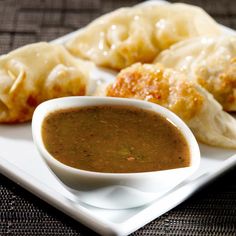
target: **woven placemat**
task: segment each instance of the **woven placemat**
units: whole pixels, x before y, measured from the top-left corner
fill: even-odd
[[[201,191],[185,202],[174,209],[158,218],[131,235],[171,235],[175,236],[180,235],[186,235],[194,236],[198,235],[211,236],[232,236],[236,235],[236,167],[234,169]],[[0,235],[30,235],[34,236],[43,235],[97,235],[91,231],[81,224],[55,209],[20,187],[5,177],[0,174]]]
[[[64,35],[85,25],[100,15],[122,6],[128,6],[140,2],[136,0],[121,0],[117,1],[107,0],[41,0],[37,1],[27,0],[0,0],[0,54],[6,53],[17,47],[38,41],[49,41]],[[235,168],[227,174],[184,203],[150,223],[131,235],[212,235],[217,236],[236,235],[236,170]],[[92,231],[39,199],[0,174],[0,235],[30,235],[34,236],[43,235],[96,235]],[[219,22],[236,30],[236,1],[228,0],[219,1],[207,0],[190,0],[182,2],[195,4],[202,7]]]

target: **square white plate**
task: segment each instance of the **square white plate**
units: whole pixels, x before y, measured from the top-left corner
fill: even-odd
[[[176,206],[188,198],[200,188],[236,164],[236,151],[211,147],[204,145],[200,145],[202,158],[200,168],[193,176],[159,199],[147,205],[136,208],[124,210],[107,210],[95,208],[82,203],[75,203],[70,200],[70,193],[65,189],[61,183],[49,169],[41,158],[33,143],[31,133],[31,123],[16,125],[0,125],[0,172],[34,194],[53,206],[67,214],[98,233],[104,235],[128,235]],[[52,42],[55,43],[62,43],[72,37],[74,33],[72,33]],[[98,76],[108,77],[109,81],[113,76],[107,72],[99,71]],[[223,27],[226,34],[234,32],[231,30]]]

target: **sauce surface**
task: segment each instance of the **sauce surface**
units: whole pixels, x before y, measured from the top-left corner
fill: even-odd
[[[188,145],[184,137],[176,127],[164,117],[153,112],[126,106],[108,106],[96,106],[72,109],[60,110],[49,114],[45,119],[43,123],[42,130],[43,141],[46,148],[53,157],[59,161],[69,166],[85,170],[110,173],[128,173],[154,171],[184,167],[190,166],[190,153]]]

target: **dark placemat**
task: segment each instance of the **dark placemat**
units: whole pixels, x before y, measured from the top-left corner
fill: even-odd
[[[171,235],[175,236],[180,235],[189,235],[193,236],[197,235],[212,236],[232,236],[236,235],[236,167],[228,173],[185,202],[174,209],[158,218],[132,234],[133,235]],[[31,235],[33,236],[44,235],[97,235],[84,226],[37,198],[33,195],[20,187],[0,174],[0,235]]]
[[[129,6],[141,1],[133,0],[122,0],[118,1],[106,0],[42,0],[38,1],[26,0],[0,0],[0,54],[6,53],[13,49],[26,44],[38,41],[49,41],[72,31],[85,25],[100,15],[122,6]],[[134,233],[132,235],[213,235],[215,236],[236,235],[236,167],[227,174],[210,185],[190,199],[176,208],[160,217]],[[82,225],[39,199],[0,174],[0,235],[92,235],[96,234]],[[182,2],[191,3],[202,7],[219,22],[232,28],[236,29],[236,1],[230,0],[217,1],[209,0],[190,0]]]

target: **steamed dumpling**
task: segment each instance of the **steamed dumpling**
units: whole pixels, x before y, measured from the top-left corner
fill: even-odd
[[[227,111],[236,111],[236,36],[222,36],[220,37],[200,37],[183,41],[172,46],[171,48],[164,51],[158,56],[155,62],[159,62],[168,67],[173,68],[185,73],[189,79],[195,81],[211,93],[212,93],[215,98],[223,107]]]
[[[118,75],[115,82],[107,87],[106,94],[107,96],[118,97],[123,97],[141,99],[156,103],[165,107],[172,111],[182,118],[192,130],[198,140],[209,145],[231,148],[236,148],[236,120],[227,113],[223,111],[221,105],[214,99],[212,95],[199,85],[187,79],[184,74],[173,70],[164,68],[162,65],[142,64],[138,63],[121,71]]]
[[[89,69],[91,65],[75,59],[61,46],[42,42],[25,46],[0,57],[0,122],[2,123],[23,122],[31,119],[34,110],[39,103],[51,98],[74,95],[84,95],[86,91],[86,78],[88,77]]]
[[[167,48],[173,44],[187,38],[202,35],[220,35],[219,27],[215,21],[200,8],[184,4],[156,4],[143,4],[130,8],[122,8],[101,17],[94,21],[86,27],[78,32],[73,38],[66,43],[67,48],[73,55],[94,61],[98,65],[118,70],[126,67],[136,62],[152,62],[160,51]]]

